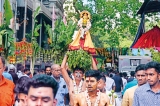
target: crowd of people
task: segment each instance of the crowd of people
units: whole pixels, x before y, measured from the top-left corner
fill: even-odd
[[[150,62],[146,64],[141,64],[137,66],[135,70],[130,73],[130,78],[126,72],[120,73],[118,71],[111,68],[105,68],[105,72],[98,71],[96,64],[92,57],[92,66],[91,70],[86,71],[78,66],[71,72],[68,66],[66,65],[67,61],[67,55],[65,55],[63,61],[61,65],[57,64],[53,64],[53,65],[44,69],[40,70],[32,76],[30,70],[25,68],[22,64],[17,64],[16,68],[13,64],[6,66],[4,58],[0,57],[0,106],[160,106],[160,85],[159,81],[160,77],[160,64],[156,62]]]

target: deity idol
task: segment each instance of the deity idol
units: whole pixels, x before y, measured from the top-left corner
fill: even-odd
[[[83,10],[80,14],[80,20],[78,22],[79,29],[77,33],[73,36],[73,41],[70,43],[69,48],[71,50],[77,50],[81,48],[86,51],[92,54],[95,54],[96,52],[96,51],[93,44],[90,34],[89,30],[91,27],[91,23],[90,21],[91,17],[89,12],[84,10],[84,12]]]

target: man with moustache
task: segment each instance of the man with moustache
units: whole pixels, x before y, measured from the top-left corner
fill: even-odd
[[[64,99],[65,95],[68,93],[68,89],[67,88],[66,83],[63,78],[60,77],[61,73],[61,69],[60,65],[56,64],[54,64],[51,66],[51,70],[52,74],[51,77],[55,79],[57,81],[59,85],[59,89],[58,90],[55,98],[57,99],[57,105],[55,106],[65,106]]]
[[[70,102],[70,106],[73,106],[73,102],[75,98],[75,94],[78,94],[84,91],[85,91],[86,87],[85,83],[83,79],[84,71],[84,69],[76,67],[73,71],[72,78],[69,77],[66,67],[67,57],[67,55],[65,55],[61,65],[62,70],[60,71],[62,71],[62,75],[67,85],[69,92]],[[97,67],[95,62],[93,58],[92,59],[92,68],[95,70],[97,70]]]
[[[74,102],[74,106],[109,106],[109,99],[106,94],[100,92],[100,91],[97,87],[98,84],[101,77],[99,72],[98,71],[90,70],[85,73],[86,89],[84,92],[77,94],[75,99]]]
[[[45,70],[45,74],[50,76],[51,75],[52,75],[51,71],[51,67],[49,66],[47,66]]]
[[[160,106],[160,80],[159,82],[160,78],[160,63],[154,62],[150,62],[145,65],[145,70],[146,78],[148,83],[145,84],[137,88],[134,94],[133,105],[134,106]]]
[[[141,86],[147,82],[145,74],[145,69],[144,71],[145,65],[144,64],[140,64],[140,65],[136,67],[135,74],[135,76],[138,82],[138,85],[132,87],[126,90],[123,97],[122,102],[122,106],[132,106],[133,102],[134,93],[137,88]]]

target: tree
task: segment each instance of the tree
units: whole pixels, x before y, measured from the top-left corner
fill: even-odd
[[[132,41],[133,40],[135,35],[136,35],[137,29],[139,25],[139,19],[140,17],[136,15],[137,10],[139,9],[142,3],[134,0],[110,0],[88,0],[88,4],[86,5],[83,4],[82,0],[73,0],[73,7],[75,8],[76,16],[78,20],[79,16],[77,16],[78,12],[83,10],[87,10],[91,13],[92,17],[92,24],[91,31],[92,39],[95,44],[96,47],[103,47],[107,44],[112,47],[119,47],[120,45],[120,41],[119,37],[121,36],[121,37]],[[107,41],[106,39],[107,36]]]
[[[4,15],[3,19],[4,17],[4,22],[0,27],[0,38],[1,42],[0,46],[1,44],[3,49],[5,59],[7,60],[9,56],[13,56],[15,52],[15,48],[13,34],[14,33],[12,29],[9,28],[10,20],[12,18],[13,14],[11,8],[10,2],[7,0],[5,0],[4,7],[5,13],[4,11]]]
[[[34,67],[36,59],[36,56],[40,49],[40,47],[37,41],[37,37],[39,36],[39,32],[38,32],[40,28],[42,25],[40,24],[36,24],[38,23],[37,19],[36,19],[39,14],[40,10],[40,7],[37,7],[35,11],[33,13],[33,20],[34,18],[33,25],[33,29],[31,34],[29,34],[30,38],[31,38],[32,50],[32,55],[30,59],[31,59],[30,66],[30,70],[33,76],[34,71]]]
[[[52,42],[53,43],[49,44],[52,55],[51,57],[53,58],[55,63],[61,63],[63,58],[63,57],[68,49],[68,45],[71,43],[73,34],[76,27],[76,24],[72,23],[74,22],[70,20],[67,25],[64,24],[61,18],[59,19],[57,19],[55,23],[55,28],[53,32],[52,29],[50,25],[47,25],[45,24],[46,31],[48,35],[49,38],[53,37],[52,38]]]

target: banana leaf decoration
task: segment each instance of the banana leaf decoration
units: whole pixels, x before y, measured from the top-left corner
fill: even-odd
[[[51,44],[52,42],[53,31],[50,25],[49,25],[44,22],[44,25],[46,29],[47,35],[48,33],[49,41],[48,39],[49,42],[47,43]]]
[[[4,13],[6,24],[9,25],[10,24],[10,20],[13,16],[13,11],[12,13],[11,6],[9,0],[5,0],[4,6],[5,12]]]
[[[11,30],[6,29],[1,31],[0,30],[0,35],[2,38],[2,45],[4,49],[5,56],[6,60],[8,56],[12,56],[13,55],[15,50],[14,39],[12,36],[13,35],[13,31]]]

